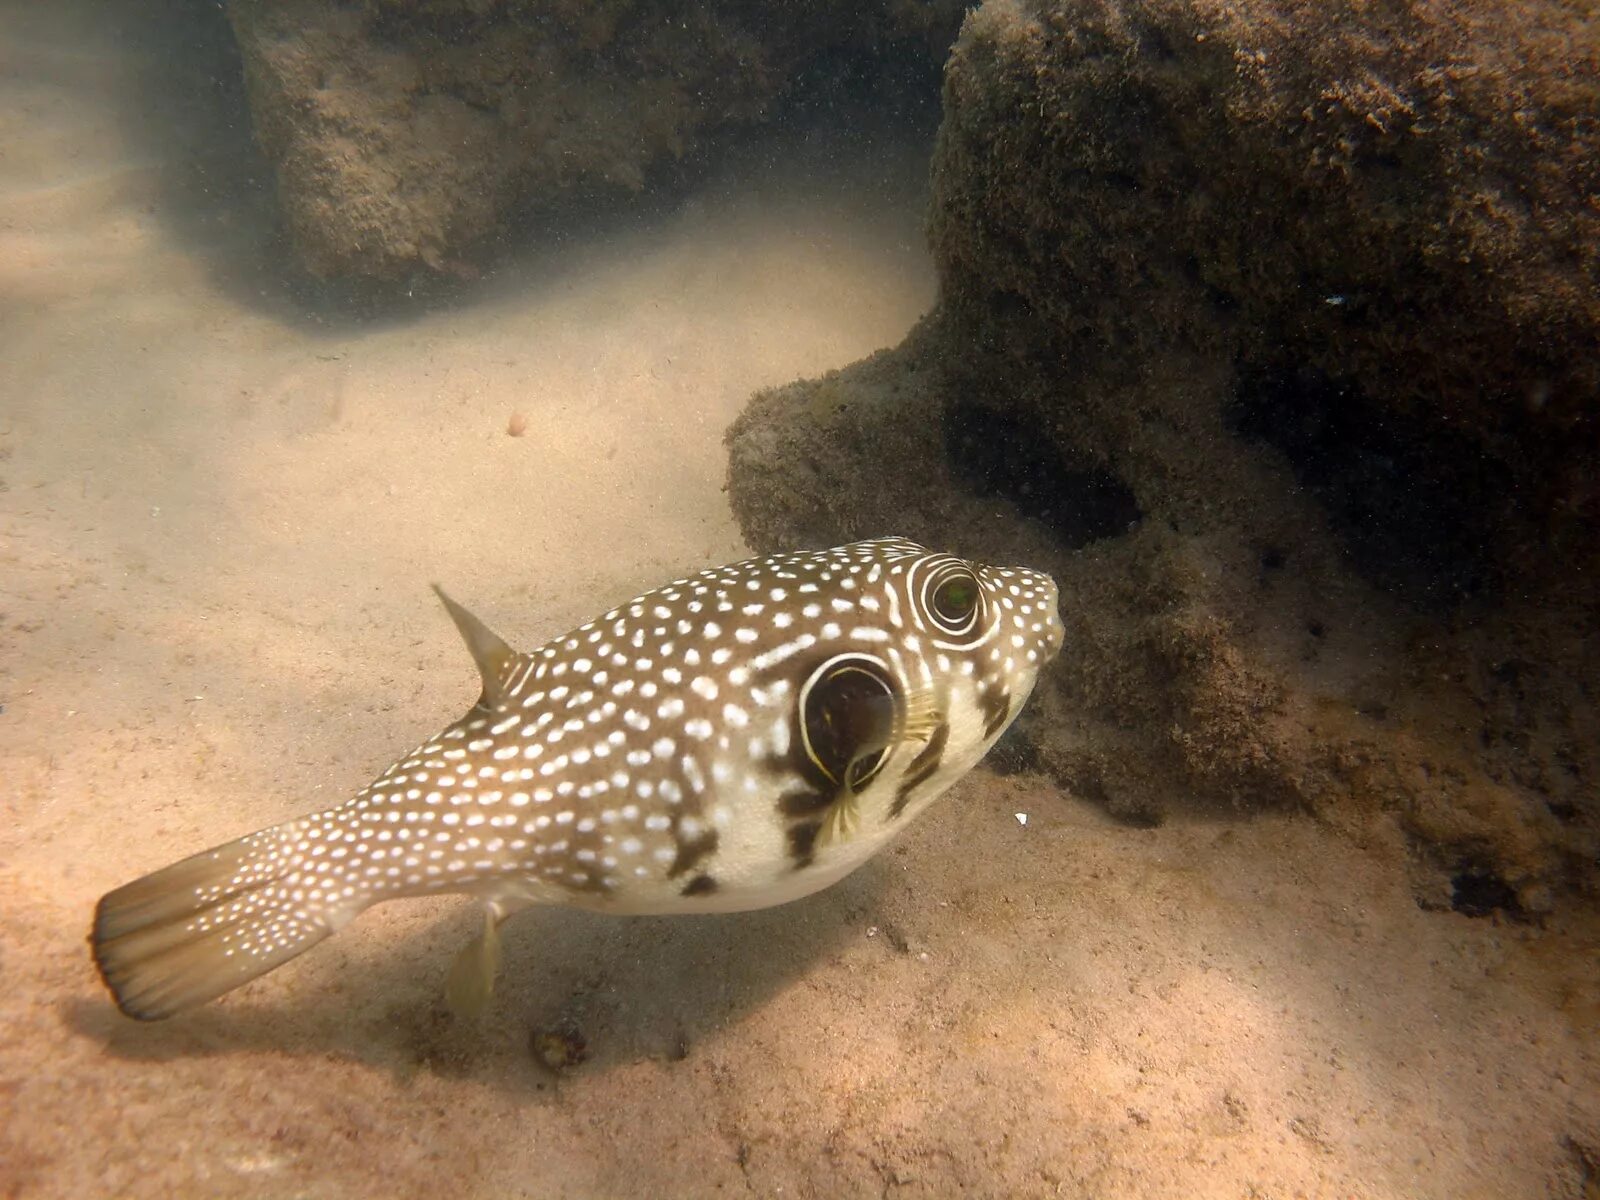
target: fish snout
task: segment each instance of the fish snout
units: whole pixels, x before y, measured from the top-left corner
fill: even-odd
[[[1059,590],[1054,580],[1048,576],[1042,576],[1043,581],[1046,586],[1043,607],[1045,614],[1043,635],[1046,651],[1044,657],[1046,662],[1054,658],[1064,646],[1065,632],[1059,610]]]

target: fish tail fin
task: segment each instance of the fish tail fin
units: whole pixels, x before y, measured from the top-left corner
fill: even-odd
[[[310,820],[300,819],[254,833],[177,862],[106,894],[98,903],[90,940],[95,964],[122,1013],[141,1020],[158,1020],[215,998],[271,970],[323,940],[365,907],[365,900],[353,898],[320,871],[314,880],[306,873],[304,853]]]

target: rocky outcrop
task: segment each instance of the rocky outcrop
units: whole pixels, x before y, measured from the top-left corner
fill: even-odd
[[[902,346],[835,374],[757,396],[730,434],[730,494],[750,541],[761,549],[894,531],[994,561],[1013,557],[1052,570],[1062,584],[1069,641],[1014,749],[1129,818],[1158,819],[1173,804],[1304,807],[1351,830],[1398,819],[1418,851],[1420,898],[1466,911],[1543,912],[1558,889],[1593,879],[1600,736],[1595,710],[1600,435],[1600,28],[1592,16],[1551,0],[1523,5],[1189,0],[993,0],[968,18],[947,69],[929,230],[942,281],[940,305]]]
[[[926,3],[767,5],[738,0],[592,0],[536,4],[510,0],[374,0],[352,5],[326,0],[229,0],[229,13],[243,58],[254,133],[276,170],[282,219],[300,265],[317,277],[396,280],[418,273],[472,274],[474,251],[520,213],[560,198],[639,190],[652,170],[684,155],[715,131],[759,121],[801,71],[827,53],[852,53],[937,64],[947,51],[962,9],[954,0]]]

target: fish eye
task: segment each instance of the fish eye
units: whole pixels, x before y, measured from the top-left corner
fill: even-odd
[[[941,583],[933,592],[932,603],[935,614],[940,620],[953,624],[962,623],[970,617],[976,607],[978,599],[977,581],[969,576],[955,576]]]
[[[927,561],[927,573],[913,587],[915,614],[937,637],[955,639],[952,644],[969,645],[984,636],[986,599],[980,579],[966,563],[948,556],[935,556]]]

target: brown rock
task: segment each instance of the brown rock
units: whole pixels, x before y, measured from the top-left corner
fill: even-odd
[[[939,309],[899,347],[838,373],[757,396],[730,432],[730,495],[748,537],[759,549],[897,531],[993,561],[1014,558],[1053,570],[1063,587],[1068,643],[1025,726],[1040,764],[1129,818],[1157,819],[1168,804],[1298,805],[1352,830],[1392,813],[1466,911],[1592,878],[1600,740],[1589,681],[1600,678],[1596,419],[1600,403],[1600,32],[1592,15],[1552,0],[1520,5],[1150,1],[993,2],[970,16],[948,65],[929,228],[943,287]]]
[[[806,64],[827,51],[884,49],[935,64],[944,56],[963,8],[954,0],[915,5],[827,3],[780,7],[714,0],[680,5],[634,0],[499,5],[473,0],[374,0],[353,6],[328,0],[230,0],[229,13],[243,57],[255,134],[276,168],[282,217],[301,265],[315,276],[399,281],[417,272],[471,275],[466,259],[518,212],[568,196],[638,191],[656,165],[678,158],[715,130],[757,121]]]

